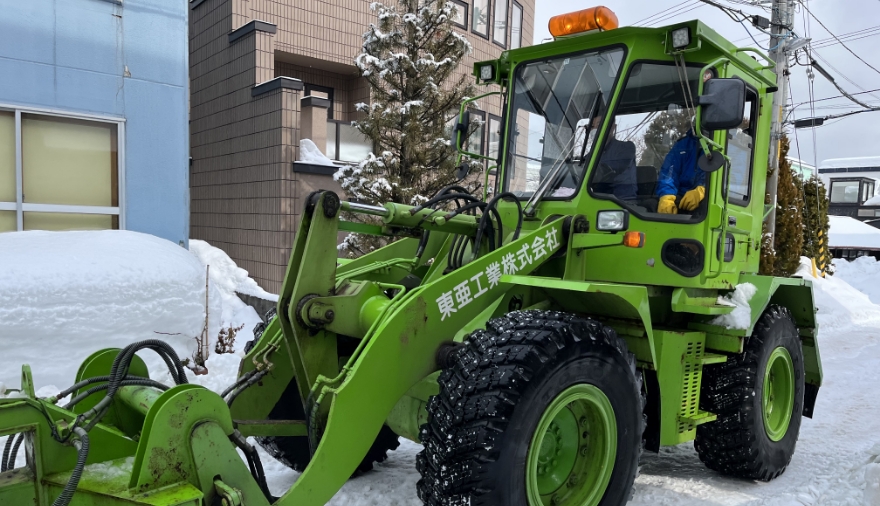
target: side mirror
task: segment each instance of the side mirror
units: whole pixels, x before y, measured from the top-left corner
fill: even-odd
[[[699,127],[710,131],[731,129],[736,127],[742,123],[745,106],[745,82],[736,78],[713,78],[704,83],[704,93],[698,97],[698,104],[701,108],[700,123]]]
[[[453,146],[457,151],[462,149],[462,147],[467,138],[470,124],[470,112],[465,110],[461,117],[455,124],[452,131],[452,136],[451,138]]]

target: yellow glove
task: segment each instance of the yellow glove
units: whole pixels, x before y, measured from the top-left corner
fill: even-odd
[[[678,210],[675,203],[676,197],[675,195],[665,195],[660,197],[658,205],[658,212],[665,214],[677,214]]]
[[[679,205],[682,210],[689,211],[696,209],[705,196],[705,189],[703,186],[699,186],[689,191],[681,198]]]

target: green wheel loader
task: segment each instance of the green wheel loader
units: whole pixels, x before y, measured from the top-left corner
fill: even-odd
[[[497,156],[485,162],[486,192],[478,197],[452,185],[418,206],[348,202],[325,190],[308,197],[275,314],[259,331],[240,366],[239,379],[220,395],[189,383],[174,351],[158,340],[95,353],[81,367],[74,386],[53,399],[36,399],[28,366],[24,366],[20,395],[0,400],[0,435],[11,435],[0,463],[0,505],[312,506],[327,503],[351,475],[371,468],[404,438],[420,443],[418,495],[426,505],[592,506],[625,504],[630,498],[641,452],[692,441],[701,460],[714,471],[747,479],[770,480],[783,473],[794,452],[802,416],[811,417],[822,378],[812,286],[806,279],[758,276],[770,129],[770,93],[777,91],[771,62],[758,50],[734,46],[697,20],[662,28],[617,27],[613,12],[598,8],[553,18],[554,42],[502,52],[500,59],[474,65],[478,82],[496,86],[505,108]],[[250,436],[302,475],[281,498],[272,496]],[[342,231],[387,237],[389,245],[353,260],[337,260],[337,236]],[[485,96],[464,103],[453,136],[460,155],[477,161],[482,154],[467,152],[470,113]],[[175,386],[151,381],[138,351],[158,352],[169,366]],[[699,196],[658,202],[669,185],[703,190]],[[341,212],[373,216],[372,223],[342,221]],[[25,451],[27,466],[15,469],[16,453]]]

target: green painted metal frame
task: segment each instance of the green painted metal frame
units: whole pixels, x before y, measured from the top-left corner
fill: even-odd
[[[698,397],[702,365],[726,361],[727,355],[741,352],[754,324],[770,303],[789,307],[801,332],[808,383],[818,387],[822,381],[812,289],[809,281],[744,274],[758,271],[752,240],[759,245],[761,204],[757,199],[739,212],[742,228],[734,231],[750,238],[742,261],[728,264],[716,258],[711,246],[702,275],[687,279],[653,262],[666,238],[687,238],[714,245],[719,233],[724,236],[731,211],[721,178],[713,178],[707,190],[708,212],[704,222],[683,224],[642,221],[633,216],[630,225],[646,232],[644,248],[623,247],[623,235],[589,230],[589,223],[598,211],[614,205],[582,190],[569,200],[544,200],[535,219],[525,220],[519,239],[510,237],[493,253],[478,247],[456,271],[445,272],[453,233],[473,237],[477,224],[473,216],[459,215],[449,219],[433,210],[388,203],[377,225],[341,222],[337,213],[353,209],[328,191],[312,194],[293,245],[275,317],[240,365],[240,376],[257,370],[265,374],[258,383],[243,391],[229,408],[217,395],[192,385],[180,385],[161,394],[125,386],[109,419],[93,428],[90,460],[128,469],[124,479],[102,483],[87,473],[80,487],[84,504],[196,505],[222,495],[230,502],[257,506],[268,504],[228,438],[237,430],[243,435],[307,436],[307,420],[267,421],[269,413],[294,381],[302,404],[322,433],[312,461],[291,489],[274,504],[285,506],[323,504],[332,497],[359,464],[384,423],[408,438],[417,439],[428,399],[437,392],[436,350],[447,341],[462,341],[469,332],[515,307],[565,310],[597,317],[623,336],[641,368],[656,370],[661,391],[661,444],[676,444],[693,438],[695,427],[714,418],[686,398]],[[775,82],[771,71],[697,21],[660,29],[624,28],[505,52],[494,63],[498,84],[506,85],[519,63],[620,44],[629,48],[620,72],[625,74],[636,60],[672,60],[662,43],[673,28],[690,26],[695,42],[687,51],[688,62],[712,62],[725,78],[737,74],[754,86],[762,100]],[[44,412],[55,422],[70,422],[76,414],[35,398],[27,367],[21,384],[25,399],[0,399],[0,434],[31,430],[36,459],[28,469],[0,474],[0,501],[31,497],[43,506],[63,487],[76,455],[73,449],[53,441]],[[749,329],[726,329],[710,322],[731,309],[716,302],[718,296],[747,281],[759,289],[751,302],[752,324]],[[337,260],[336,241],[339,230],[403,238],[356,260]],[[106,373],[114,355],[105,350],[88,358],[77,379]],[[755,162],[751,193],[762,195],[766,162]],[[517,218],[515,206],[502,201],[498,209],[508,231]],[[418,239],[423,231],[432,231],[423,256],[416,258]],[[341,356],[341,335],[358,343],[349,356]],[[619,79],[608,107],[616,107],[625,82]],[[757,130],[769,133],[769,115],[762,113]],[[420,278],[419,286],[403,285],[404,278]],[[83,402],[81,411],[101,398],[97,395]],[[766,146],[759,133],[755,150]],[[141,362],[131,370],[147,374]],[[498,177],[503,177],[506,159],[502,159]],[[604,129],[596,142],[604,142]]]

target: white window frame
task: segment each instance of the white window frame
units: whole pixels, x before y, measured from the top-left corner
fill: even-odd
[[[44,212],[74,214],[96,214],[118,216],[118,226],[120,230],[126,229],[125,182],[125,118],[103,115],[75,113],[61,110],[42,108],[27,107],[11,104],[0,103],[0,111],[14,112],[15,142],[15,169],[16,199],[15,203],[5,202],[0,202],[0,211],[16,211],[17,231],[23,231],[23,212]],[[118,206],[93,206],[71,205],[41,204],[23,202],[22,132],[21,126],[22,114],[30,114],[73,119],[113,124],[117,126],[117,178]]]

